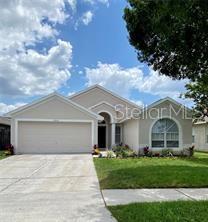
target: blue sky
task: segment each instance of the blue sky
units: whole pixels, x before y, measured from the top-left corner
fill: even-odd
[[[0,25],[2,28],[0,34],[0,114],[8,111],[54,91],[57,91],[65,95],[69,95],[94,84],[100,84],[124,97],[133,101],[139,104],[149,104],[162,97],[169,96],[181,101],[178,97],[180,93],[184,91],[184,87],[185,81],[173,81],[165,76],[160,76],[150,68],[138,61],[134,48],[128,43],[128,34],[122,17],[124,8],[127,4],[125,0],[53,0],[49,6],[46,0],[37,0],[34,4],[25,0],[21,1],[16,1],[10,0],[9,3],[0,3]],[[7,8],[8,13],[4,14]]]

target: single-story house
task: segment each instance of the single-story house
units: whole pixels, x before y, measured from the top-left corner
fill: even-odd
[[[69,97],[65,97],[57,93],[53,93],[38,100],[9,112],[5,116],[11,118],[11,142],[14,146],[16,154],[30,153],[91,153],[93,145],[97,144],[99,148],[111,148],[116,144],[127,144],[133,149],[137,151],[147,146],[158,152],[162,149],[170,148],[177,151],[190,147],[192,143],[192,120],[190,111],[174,100],[170,98],[164,98],[144,108],[137,105],[128,100],[123,98],[99,85],[95,85]]]
[[[193,128],[192,141],[195,146],[195,149],[198,150],[204,151],[208,151],[208,121],[200,121],[193,123]]]

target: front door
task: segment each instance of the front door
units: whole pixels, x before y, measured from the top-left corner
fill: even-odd
[[[106,126],[98,126],[98,144],[99,148],[106,148]]]

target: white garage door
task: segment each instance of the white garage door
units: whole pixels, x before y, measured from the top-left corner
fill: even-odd
[[[56,154],[63,153],[90,153],[92,148],[91,123],[68,123],[38,122],[18,122],[18,151],[21,153],[58,153]]]

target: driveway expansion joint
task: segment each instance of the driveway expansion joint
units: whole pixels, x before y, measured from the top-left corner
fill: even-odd
[[[100,190],[103,201],[104,201],[105,207],[107,207],[107,204],[104,197],[102,190]]]
[[[42,164],[40,167],[35,170],[28,176],[25,178],[30,178],[39,171],[50,163],[49,162],[48,160],[47,162]]]
[[[198,200],[194,198],[185,193],[179,189],[175,189],[176,191],[182,194],[187,197],[191,200],[195,201]]]
[[[10,187],[22,180],[24,178],[20,178],[18,179],[12,183],[11,183],[7,186],[4,188],[0,190],[0,194],[1,193],[6,190]]]

